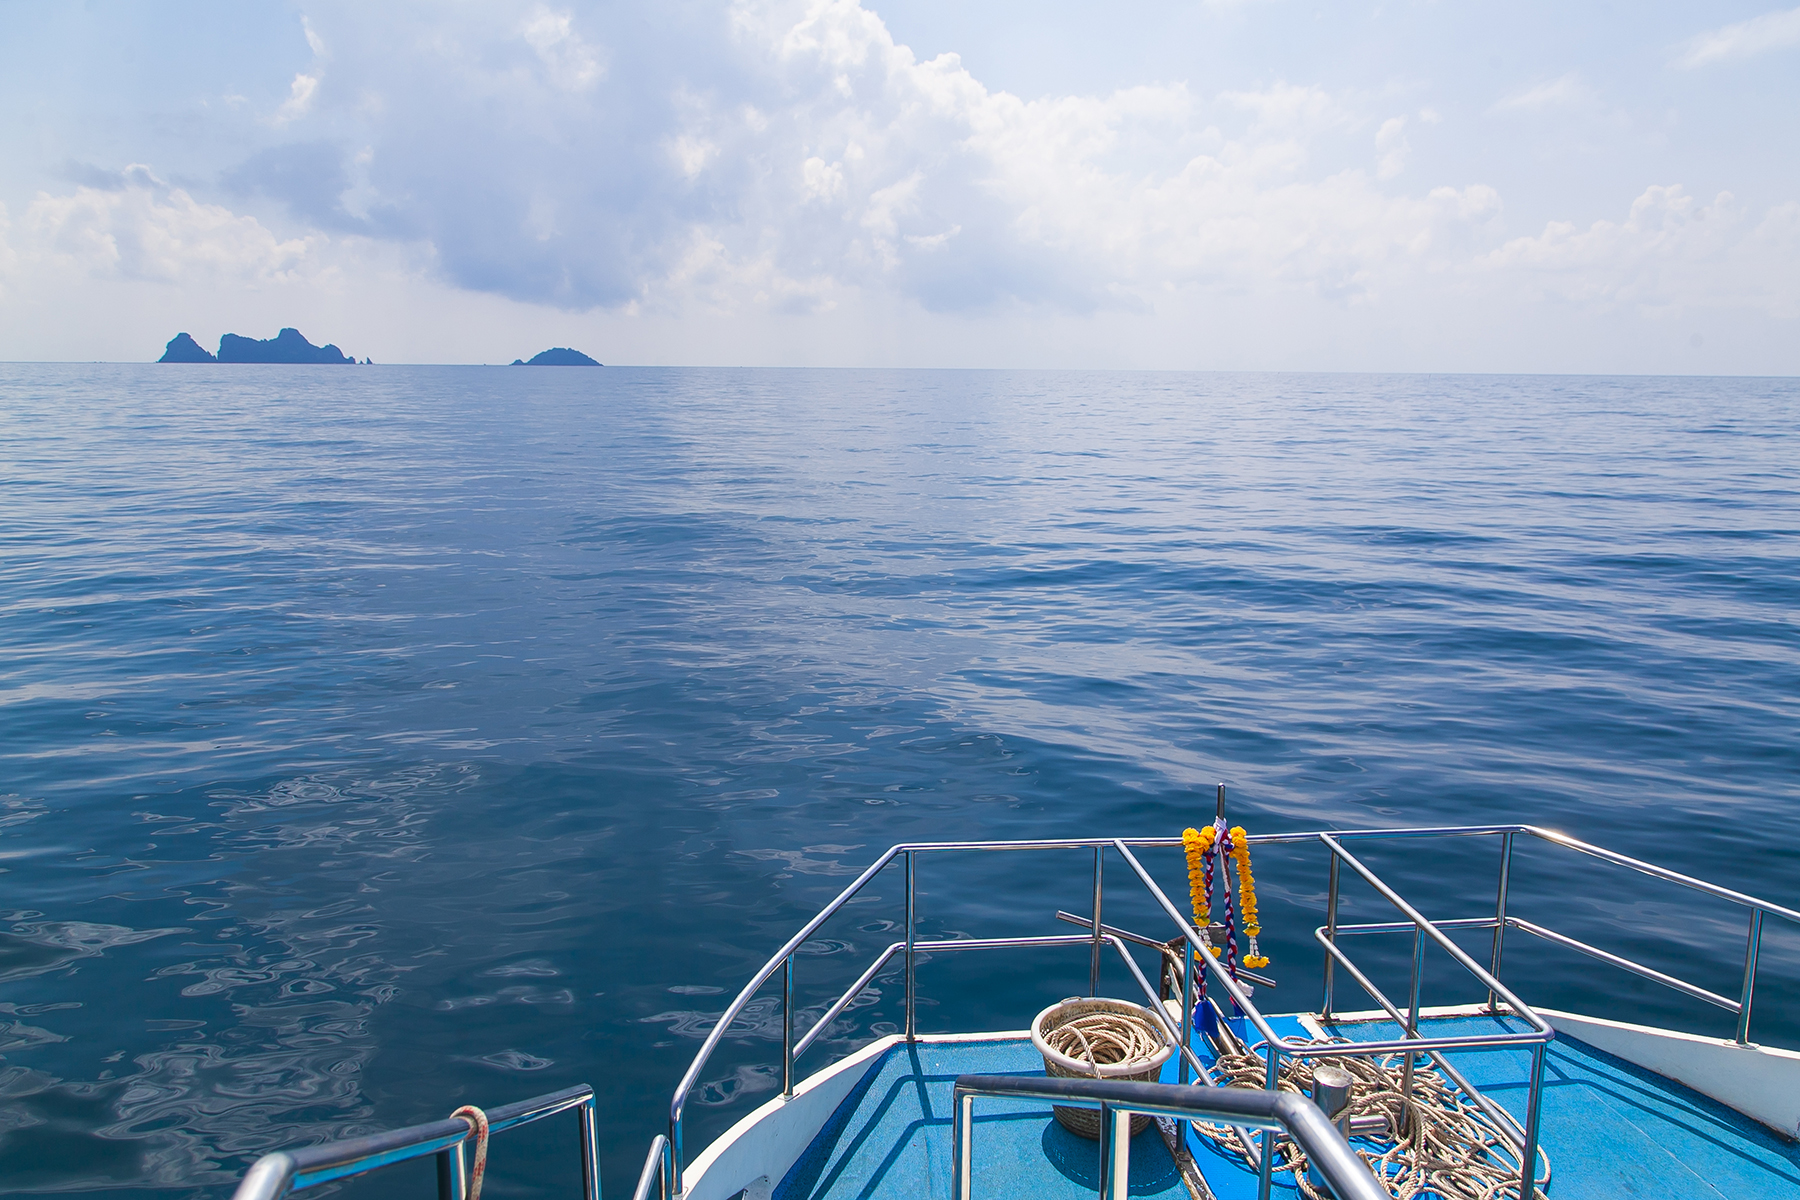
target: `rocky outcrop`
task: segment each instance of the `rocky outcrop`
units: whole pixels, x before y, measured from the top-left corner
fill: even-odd
[[[186,331],[177,335],[166,344],[164,355],[157,361],[161,363],[208,363],[217,361],[214,355],[203,348]]]
[[[544,366],[586,366],[595,367],[604,365],[583,353],[569,348],[551,348],[536,355],[528,361],[516,359],[511,365]]]
[[[355,364],[355,357],[347,357],[334,345],[314,346],[295,328],[282,328],[275,339],[256,340],[229,333],[222,336],[217,361],[224,363],[290,364]]]

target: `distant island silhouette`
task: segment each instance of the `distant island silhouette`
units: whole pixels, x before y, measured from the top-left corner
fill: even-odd
[[[528,361],[516,359],[511,365],[542,366],[583,366],[596,367],[604,365],[583,353],[569,348],[551,348],[536,355]]]
[[[182,332],[168,342],[163,356],[157,361],[161,363],[196,363],[217,361],[215,355],[203,348],[187,332]]]
[[[211,362],[227,363],[348,365],[357,363],[354,356],[345,356],[336,345],[314,346],[296,328],[282,328],[274,339],[259,340],[228,333],[221,337],[218,355],[210,354],[186,332],[180,333],[166,344],[165,353],[158,361],[164,363],[188,363]]]

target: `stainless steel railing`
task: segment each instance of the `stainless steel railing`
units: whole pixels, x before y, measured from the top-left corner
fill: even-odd
[[[1285,1131],[1308,1155],[1309,1166],[1322,1176],[1338,1200],[1392,1200],[1338,1130],[1312,1100],[1291,1093],[1099,1079],[966,1075],[957,1078],[954,1089],[953,1166],[953,1200],[973,1200],[974,1101],[978,1096],[1050,1100],[1065,1106],[1096,1108],[1100,1110],[1099,1189],[1100,1200],[1128,1200],[1131,1115],[1140,1113],[1185,1120],[1223,1121],[1238,1127]]]
[[[667,1138],[659,1133],[653,1138],[631,1200],[651,1200],[653,1195],[659,1200],[669,1200],[670,1196],[665,1166],[667,1160],[664,1152],[667,1145]]]
[[[1548,1024],[1471,958],[1436,926],[1352,856],[1328,833],[1317,833],[1314,837],[1330,849],[1334,889],[1339,860],[1347,861],[1408,919],[1415,933],[1409,1013],[1404,1017],[1335,944],[1335,939],[1322,938],[1331,959],[1344,964],[1355,980],[1403,1026],[1401,1039],[1326,1045],[1278,1036],[1231,973],[1214,956],[1192,952],[1200,937],[1123,841],[1114,845],[1161,907],[1187,938],[1190,949],[1184,974],[1184,1045],[1188,1036],[1193,990],[1193,962],[1197,956],[1216,985],[1225,992],[1260,1034],[1266,1062],[1265,1089],[1275,1091],[1284,1058],[1315,1059],[1402,1052],[1403,1088],[1409,1095],[1416,1054],[1512,1045],[1530,1046],[1532,1055],[1525,1128],[1518,1145],[1522,1180],[1521,1196],[1530,1196],[1536,1165],[1545,1045],[1556,1036]],[[1531,1026],[1524,1032],[1425,1038],[1418,1031],[1424,945],[1428,937]],[[1272,1186],[1271,1136],[1265,1133],[1258,1158],[1258,1200],[1268,1200]],[[1335,919],[1336,891],[1332,892],[1330,911]]]
[[[363,1174],[412,1159],[436,1155],[439,1200],[467,1200],[469,1175],[463,1147],[474,1136],[466,1120],[455,1118],[265,1155],[254,1163],[233,1195],[233,1200],[275,1200],[299,1190]],[[600,1200],[595,1103],[592,1087],[581,1085],[487,1111],[490,1136],[573,1109],[577,1111],[584,1200]]]
[[[1538,826],[1515,824],[1256,834],[1247,839],[1255,845],[1312,843],[1327,850],[1329,879],[1326,921],[1314,934],[1325,952],[1323,1017],[1334,1010],[1336,974],[1340,967],[1403,1029],[1400,1039],[1329,1046],[1279,1037],[1222,963],[1190,951],[1183,975],[1183,1018],[1178,1032],[1180,1080],[1208,1077],[1190,1049],[1196,959],[1217,991],[1236,1005],[1258,1032],[1271,1088],[1284,1058],[1327,1058],[1335,1055],[1406,1052],[1404,1070],[1410,1074],[1415,1055],[1423,1054],[1474,1096],[1443,1052],[1506,1045],[1532,1049],[1527,1120],[1523,1127],[1502,1112],[1525,1175],[1536,1159],[1545,1045],[1554,1035],[1547,1023],[1500,981],[1504,934],[1509,927],[1563,945],[1738,1013],[1738,1041],[1747,1042],[1763,919],[1772,914],[1800,925],[1800,912],[1589,844]],[[1039,946],[1088,946],[1090,993],[1098,988],[1102,944],[1113,944],[1159,1013],[1162,1009],[1117,932],[1102,925],[1106,853],[1121,858],[1192,948],[1198,933],[1138,859],[1133,850],[1180,847],[1179,837],[903,843],[889,848],[778,950],[729,1004],[706,1037],[671,1099],[669,1131],[655,1176],[668,1198],[683,1194],[683,1130],[686,1101],[715,1049],[759,990],[780,971],[782,976],[783,1096],[794,1093],[796,1062],[897,955],[904,961],[904,1036],[916,1034],[916,969],[918,954]],[[1507,913],[1515,838],[1522,835],[1751,908],[1740,997],[1738,1001]],[[924,854],[1090,850],[1093,855],[1092,913],[1086,935],[921,941],[917,939],[916,859]],[[1494,917],[1433,922],[1345,847],[1351,842],[1444,837],[1502,839]],[[796,1042],[793,959],[815,933],[897,859],[902,864],[904,938],[887,946]],[[1484,987],[1490,1010],[1508,1009],[1528,1026],[1518,1032],[1451,1037],[1422,1037],[1418,1025],[1426,944],[1435,945]],[[1412,932],[1413,966],[1406,1005],[1398,1005],[1381,992],[1338,943],[1340,938]],[[1337,921],[1344,866],[1397,908],[1402,921],[1348,925]],[[1491,959],[1484,967],[1465,952],[1444,931],[1492,929]],[[1252,1152],[1259,1165],[1261,1197],[1268,1197],[1270,1155]]]

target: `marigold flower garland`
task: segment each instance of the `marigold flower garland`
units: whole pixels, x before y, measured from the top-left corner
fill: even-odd
[[[1207,861],[1216,831],[1211,825],[1204,830],[1186,829],[1182,835],[1188,868],[1191,901],[1197,929],[1205,931],[1210,924],[1210,881]]]
[[[1238,874],[1240,907],[1246,933],[1250,941],[1249,953],[1243,959],[1244,966],[1254,969],[1269,966],[1270,959],[1260,953],[1257,941],[1260,927],[1246,831],[1241,826],[1232,828],[1230,852]]]
[[[1231,828],[1220,842],[1220,824],[1201,829],[1188,828],[1183,832],[1182,839],[1187,862],[1191,904],[1198,929],[1204,934],[1211,923],[1211,854],[1216,841],[1233,863],[1238,879],[1238,897],[1244,923],[1244,931],[1250,940],[1249,953],[1243,957],[1243,965],[1253,969],[1269,966],[1270,959],[1260,953],[1257,938],[1261,931],[1246,832],[1241,826]],[[1230,906],[1230,884],[1226,882],[1226,902]],[[1201,948],[1204,953],[1208,948],[1203,941]]]

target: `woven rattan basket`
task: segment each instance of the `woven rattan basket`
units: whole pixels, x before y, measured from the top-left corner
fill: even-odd
[[[1158,1079],[1162,1066],[1174,1050],[1161,1026],[1147,1009],[1125,1001],[1099,998],[1069,998],[1038,1013],[1031,1026],[1032,1041],[1044,1059],[1046,1075],[1054,1077],[1078,1077],[1151,1081]],[[1068,1021],[1095,1012],[1113,1013],[1141,1022],[1161,1048],[1149,1058],[1116,1063],[1098,1063],[1096,1068],[1084,1060],[1070,1057],[1052,1048],[1045,1040],[1050,1033]],[[1099,1110],[1060,1106],[1053,1109],[1056,1120],[1066,1129],[1083,1138],[1098,1139],[1100,1131]],[[1152,1118],[1138,1113],[1132,1117],[1131,1132],[1133,1136],[1147,1128]]]

